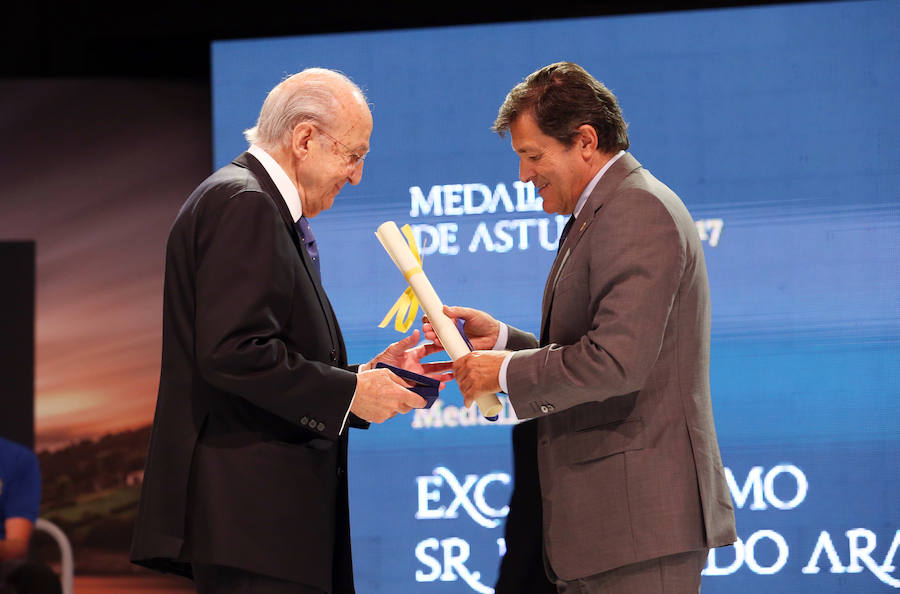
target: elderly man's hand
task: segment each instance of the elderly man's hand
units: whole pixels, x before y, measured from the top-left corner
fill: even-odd
[[[486,394],[493,394],[500,391],[499,376],[499,371],[504,359],[510,351],[474,351],[453,361],[453,370],[455,378],[464,397],[464,402],[466,407],[470,406],[479,395]]]
[[[390,345],[383,351],[369,362],[360,366],[359,372],[367,371],[374,368],[377,363],[381,362],[422,375],[432,377],[441,381],[440,389],[445,388],[445,382],[452,380],[451,365],[451,361],[445,361],[429,363],[422,363],[421,359],[427,356],[445,350],[440,345],[426,343],[416,346],[419,340],[420,334],[419,330],[414,330],[412,334]]]
[[[357,385],[350,411],[359,417],[369,422],[380,423],[384,422],[397,414],[405,414],[416,408],[423,408],[426,404],[426,400],[408,389],[407,383],[387,369],[375,369],[359,373],[357,377]]]
[[[442,312],[455,322],[459,319],[465,320],[465,332],[474,349],[492,349],[496,343],[500,328],[500,323],[486,312],[470,308],[457,306],[445,306]],[[423,316],[423,328],[426,338],[440,346],[440,340],[427,317]]]

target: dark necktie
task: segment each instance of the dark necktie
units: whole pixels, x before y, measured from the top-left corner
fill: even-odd
[[[568,235],[575,220],[575,216],[574,214],[570,216],[559,237],[557,253],[559,254],[561,248],[564,243],[567,236]],[[543,331],[540,340],[540,346],[546,346],[549,342],[549,316],[552,309],[552,299],[551,304],[548,310],[548,319],[544,324]]]
[[[305,216],[301,216],[295,224],[295,227],[304,246],[318,273],[321,274],[319,256],[315,238],[308,221]]]
[[[558,243],[558,254],[575,220],[575,217],[573,213],[568,220],[561,233]]]

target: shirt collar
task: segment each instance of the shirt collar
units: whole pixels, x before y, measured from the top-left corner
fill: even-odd
[[[581,194],[577,202],[573,213],[573,217],[577,218],[590,195],[605,172],[624,154],[625,150],[620,150],[617,154],[610,159],[597,173],[587,185]]]
[[[295,223],[299,220],[302,215],[302,206],[300,197],[297,189],[287,174],[273,157],[263,149],[257,145],[254,144],[249,147],[248,152],[258,159],[276,186],[287,206]]]

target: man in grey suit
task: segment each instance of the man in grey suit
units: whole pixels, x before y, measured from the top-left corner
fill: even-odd
[[[448,316],[465,319],[467,332],[478,350],[454,362],[454,373],[468,405],[479,393],[505,391],[519,419],[537,418],[537,455],[543,516],[543,547],[546,571],[560,592],[666,594],[698,591],[709,548],[731,544],[736,538],[733,510],[716,437],[709,389],[710,301],[704,254],[692,219],[680,198],[629,155],[626,125],[614,94],[578,65],[562,62],[535,71],[509,93],[493,126],[499,134],[510,133],[513,148],[520,157],[520,179],[535,183],[547,213],[571,214],[544,291],[540,338],[504,325],[486,313],[466,308],[447,308]],[[429,324],[425,324],[426,336],[435,337]],[[519,543],[508,542],[510,553]]]

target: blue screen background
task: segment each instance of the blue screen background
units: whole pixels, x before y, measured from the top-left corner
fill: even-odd
[[[386,219],[417,226],[420,243],[430,238],[423,226],[455,223],[456,254],[434,252],[425,256],[424,269],[444,302],[481,308],[516,327],[538,331],[542,288],[555,252],[540,247],[536,228],[505,252],[468,249],[480,223],[550,218],[550,240],[556,237],[554,218],[539,210],[461,215],[411,214],[411,187],[427,196],[434,186],[461,184],[505,185],[514,203],[518,161],[506,140],[489,131],[506,92],[529,73],[559,59],[578,62],[616,93],[628,122],[632,154],[682,198],[702,229],[712,292],[712,395],[723,459],[732,477],[740,544],[717,551],[706,569],[704,593],[880,592],[900,588],[900,464],[900,358],[898,354],[900,287],[900,114],[900,2],[868,1],[770,6],[549,21],[220,42],[212,44],[214,164],[221,167],[246,148],[241,132],[254,124],[265,94],[285,76],[312,65],[338,69],[360,84],[371,102],[375,125],[361,185],[344,188],[332,209],[314,219],[326,287],[339,317],[352,361],[365,361],[400,336],[377,325],[406,285],[373,234]],[[351,436],[351,507],[358,592],[491,592],[502,549],[503,513],[511,488],[510,416],[497,424],[452,425],[462,398],[453,385],[442,393],[443,417],[426,422],[409,415]]]

